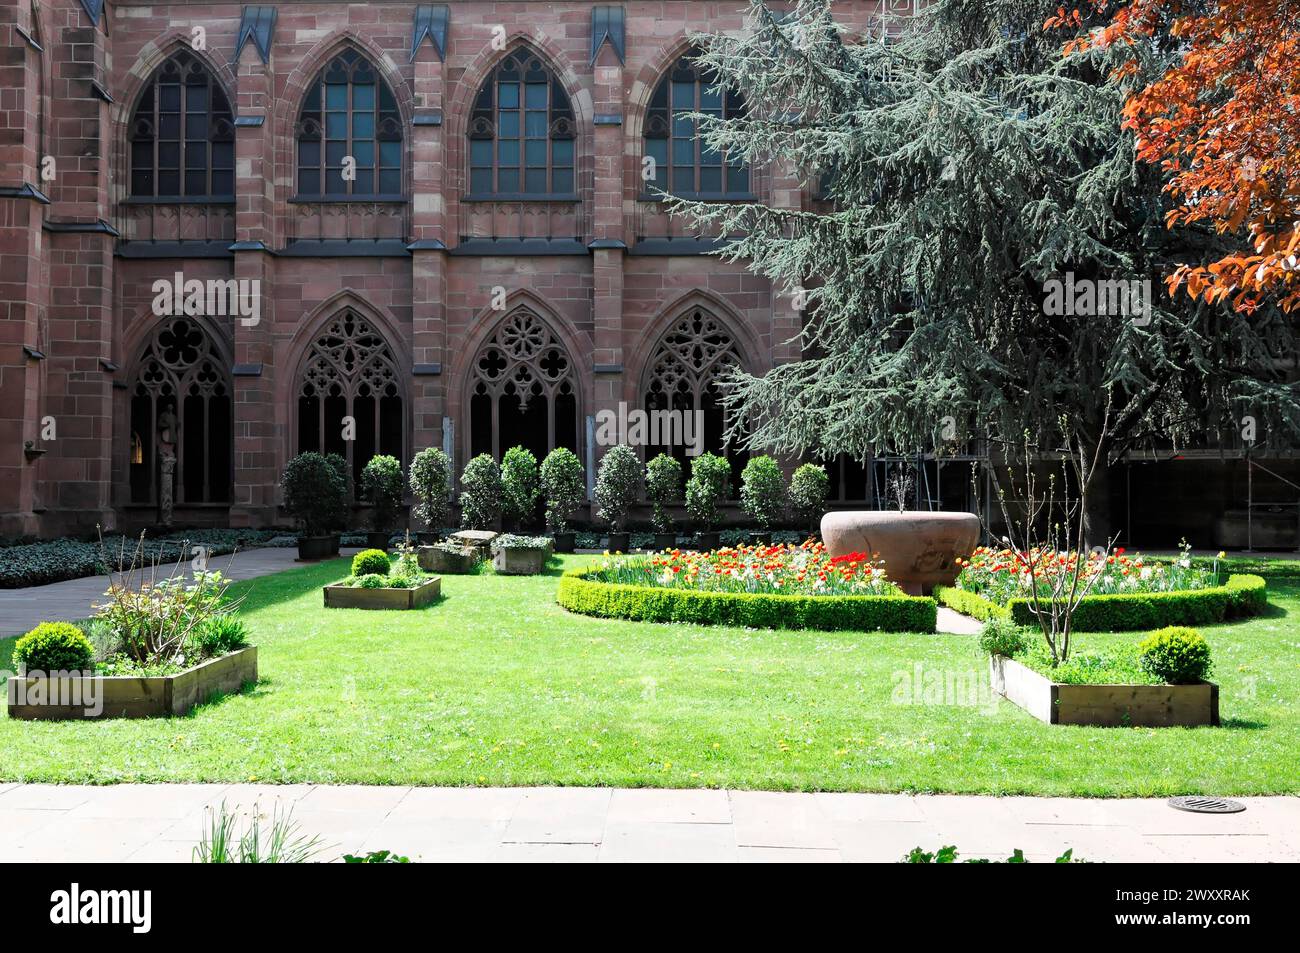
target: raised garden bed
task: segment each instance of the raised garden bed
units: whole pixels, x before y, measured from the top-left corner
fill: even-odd
[[[370,588],[339,584],[323,586],[324,607],[329,608],[387,609],[398,610],[421,608],[437,600],[440,595],[440,577],[434,577],[416,586],[399,588],[392,587]]]
[[[422,570],[439,575],[445,574],[460,575],[473,573],[481,560],[481,556],[475,550],[451,544],[437,544],[418,547],[417,554],[418,564]]]
[[[493,540],[491,547],[494,570],[499,574],[512,575],[533,575],[540,574],[553,550],[553,541],[547,537],[526,537],[507,534]]]
[[[108,676],[84,674],[52,677],[40,676],[15,676],[8,679],[8,713],[10,718],[33,720],[78,720],[108,718],[145,718],[185,714],[214,695],[237,692],[245,683],[256,683],[258,676],[256,646],[247,646],[172,675],[154,676]]]
[[[765,628],[907,632],[935,632],[937,609],[934,599],[904,595],[783,595],[763,593],[705,591],[604,582],[589,578],[600,570],[596,567],[568,570],[560,580],[556,601],[567,610],[587,615],[651,622],[673,622]]]
[[[1152,630],[1171,625],[1202,625],[1261,614],[1267,607],[1266,581],[1261,577],[1251,574],[1233,574],[1222,585],[1193,590],[1143,593],[1117,593],[1086,596],[1080,603],[1073,616],[1072,626],[1075,631],[1083,632]],[[1031,602],[1023,598],[1014,598],[1001,605],[981,595],[955,587],[935,587],[935,597],[941,603],[957,611],[983,621],[993,618],[1008,618],[1021,625],[1035,625]]]
[[[1113,727],[1217,726],[1219,722],[1219,692],[1217,684],[1206,682],[1179,685],[1109,684],[1086,685],[1058,683],[1016,660],[1002,655],[991,655],[990,660],[991,689],[1045,723]]]

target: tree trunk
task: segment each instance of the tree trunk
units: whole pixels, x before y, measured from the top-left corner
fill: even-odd
[[[1083,508],[1084,537],[1080,548],[1086,550],[1098,546],[1108,546],[1113,532],[1111,517],[1111,473],[1103,455],[1092,476]]]

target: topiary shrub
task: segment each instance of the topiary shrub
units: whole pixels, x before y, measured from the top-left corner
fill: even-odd
[[[683,471],[681,464],[676,458],[666,453],[660,453],[646,464],[646,494],[653,506],[652,523],[658,533],[670,533],[673,528],[673,522],[667,511],[667,506],[681,499],[681,494]]]
[[[704,531],[711,531],[720,522],[720,506],[726,500],[731,473],[730,462],[723,456],[707,453],[693,459],[691,467],[691,474],[686,486],[686,506],[689,513],[700,525]]]
[[[84,671],[93,667],[94,648],[80,628],[68,622],[42,622],[23,636],[16,642],[13,652],[13,663],[29,672],[46,673]]]
[[[410,489],[416,500],[412,514],[431,531],[445,524],[449,508],[451,469],[451,460],[440,448],[428,447],[416,454],[411,463],[408,476]]]
[[[934,633],[937,609],[933,598],[902,595],[878,596],[814,596],[740,592],[716,592],[603,582],[588,578],[599,570],[596,566],[567,571],[561,578],[556,597],[558,604],[570,611],[587,615],[651,622],[721,625],[752,628],[840,630]]]
[[[345,520],[349,495],[345,460],[341,473],[337,462],[343,458],[334,455],[327,456],[310,451],[299,454],[288,462],[282,475],[281,484],[284,509],[299,523],[303,537],[319,537],[341,528]]]
[[[539,477],[537,461],[532,452],[521,446],[516,446],[507,451],[503,458],[501,469],[503,515],[516,527],[522,527],[533,518],[539,496]]]
[[[1146,673],[1168,684],[1188,684],[1204,681],[1212,668],[1211,654],[1208,644],[1198,631],[1188,627],[1171,626],[1155,631],[1139,644],[1140,664]]]
[[[467,529],[487,530],[495,528],[501,514],[502,485],[500,468],[490,454],[479,454],[467,463],[461,477],[462,491],[459,498],[462,528]]]
[[[361,478],[362,498],[371,504],[372,528],[377,532],[391,531],[394,527],[403,504],[404,492],[404,482],[400,462],[394,457],[387,455],[376,455],[368,461],[362,471]]]
[[[387,575],[391,567],[391,560],[387,553],[378,549],[366,549],[355,555],[352,561],[351,568],[352,576],[363,576],[372,574]]]
[[[806,462],[795,470],[791,479],[788,494],[789,501],[793,516],[803,525],[815,528],[826,509],[826,503],[829,493],[829,477],[823,466]]]
[[[1006,618],[993,617],[984,623],[979,639],[979,644],[982,650],[991,655],[1002,655],[1010,658],[1021,654],[1029,648],[1030,641],[1026,630]]]
[[[586,495],[585,471],[577,456],[567,448],[556,448],[547,455],[540,468],[540,483],[546,502],[546,523],[549,530],[554,533],[564,532],[569,519],[582,504]]]
[[[637,497],[643,472],[641,463],[635,452],[627,445],[618,445],[609,449],[601,460],[595,487],[595,499],[599,516],[610,524],[611,532],[621,532],[625,526],[629,512]]]
[[[743,509],[761,529],[766,530],[779,519],[784,506],[784,479],[777,463],[771,456],[761,455],[749,459],[742,471],[741,503]]]

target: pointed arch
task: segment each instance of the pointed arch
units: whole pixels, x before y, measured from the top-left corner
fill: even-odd
[[[469,193],[476,196],[537,197],[575,195],[578,190],[578,123],[571,97],[559,73],[538,50],[529,43],[518,43],[503,53],[476,88],[466,127]]]
[[[230,502],[233,483],[233,386],[227,341],[203,318],[180,315],[164,317],[139,328],[134,336],[128,388],[128,440],[126,469],[130,500],[134,503],[157,504],[163,494],[164,481],[172,484],[170,496],[178,506]]]
[[[465,458],[486,452],[499,459],[511,446],[523,445],[540,459],[557,447],[566,447],[581,455],[583,409],[586,403],[587,380],[579,356],[589,353],[561,320],[556,320],[534,295],[521,292],[513,295],[495,321],[484,320],[483,329],[462,352],[456,380],[461,381],[459,407],[466,437],[462,442]]]
[[[225,198],[234,201],[234,116],[232,90],[202,50],[196,50],[176,36],[162,46],[152,45],[142,56],[132,75],[134,87],[122,112],[122,147],[126,173],[123,192],[134,198]]]
[[[276,96],[274,119],[276,135],[275,167],[288,183],[288,194],[328,200],[332,197],[359,194],[396,198],[408,195],[411,171],[409,130],[413,114],[414,94],[394,55],[353,30],[344,29],[321,39],[299,62],[286,79],[282,93]],[[314,89],[322,97],[321,78],[340,57],[362,60],[373,72],[373,84],[374,106],[367,109],[366,102],[354,102],[354,87],[350,80],[343,88],[346,101],[342,109],[330,109],[324,100],[316,105],[317,123],[324,128],[330,121],[329,112],[342,114],[341,126],[320,129],[323,134],[314,138],[320,153],[315,157],[322,191],[304,191],[300,176],[302,160],[299,137]],[[352,116],[370,111],[376,135],[385,126],[384,136],[357,133]],[[340,179],[341,158],[347,154],[356,160],[357,178],[350,180]],[[392,103],[389,112],[379,108],[383,89]],[[344,182],[345,192],[324,191],[332,184],[336,186]],[[377,191],[384,185],[398,187],[392,192]],[[366,156],[366,142],[375,155]],[[359,141],[362,145],[358,155],[353,152]],[[331,154],[331,143],[341,144],[342,151],[336,146]],[[369,184],[373,191],[360,191]],[[386,163],[381,153],[389,152]]]
[[[358,307],[344,306],[337,309],[322,322],[314,322],[292,376],[295,417],[293,454],[308,451],[335,453],[347,459],[355,488],[359,490],[361,471],[373,456],[386,453],[404,462],[407,456],[409,401],[407,390],[408,374],[397,351],[378,323]]]
[[[629,375],[637,389],[636,405],[651,413],[667,411],[694,416],[691,426],[684,423],[678,433],[702,433],[703,451],[725,454],[733,463],[733,482],[746,455],[722,441],[727,426],[717,381],[728,368],[737,367],[751,372],[757,369],[755,339],[717,297],[701,290],[688,293],[662,311],[643,339],[644,343],[634,375]],[[666,451],[689,466],[690,458],[684,444],[647,446],[647,458]]]
[[[653,159],[654,178],[648,183],[656,189],[677,195],[736,198],[749,196],[753,193],[752,171],[742,159],[709,148],[699,133],[700,121],[692,118],[697,113],[724,119],[744,115],[746,108],[743,95],[733,88],[713,89],[715,77],[701,69],[694,60],[699,48],[687,37],[668,46],[673,56],[660,65],[658,74],[651,79],[644,69],[633,89],[632,121],[643,157]]]

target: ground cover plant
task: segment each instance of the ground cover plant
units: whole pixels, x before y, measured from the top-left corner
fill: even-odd
[[[0,716],[0,781],[183,781],[497,785],[547,784],[951,792],[1101,796],[1235,795],[1300,792],[1293,754],[1300,749],[1300,676],[1294,663],[1300,647],[1300,584],[1284,579],[1271,586],[1268,612],[1248,620],[1198,627],[1213,649],[1223,724],[1218,728],[1091,728],[1047,725],[988,693],[927,701],[914,687],[930,673],[986,685],[987,660],[976,637],[897,632],[752,630],[731,626],[666,625],[574,616],[555,603],[557,576],[444,576],[440,609],[379,614],[324,609],[319,587],[348,573],[348,560],[336,559],[231,586],[251,641],[259,645],[259,684],[178,718],[103,722],[24,722]],[[1084,650],[1135,644],[1135,633],[1087,635]],[[588,567],[600,557],[563,556],[563,568]]]

